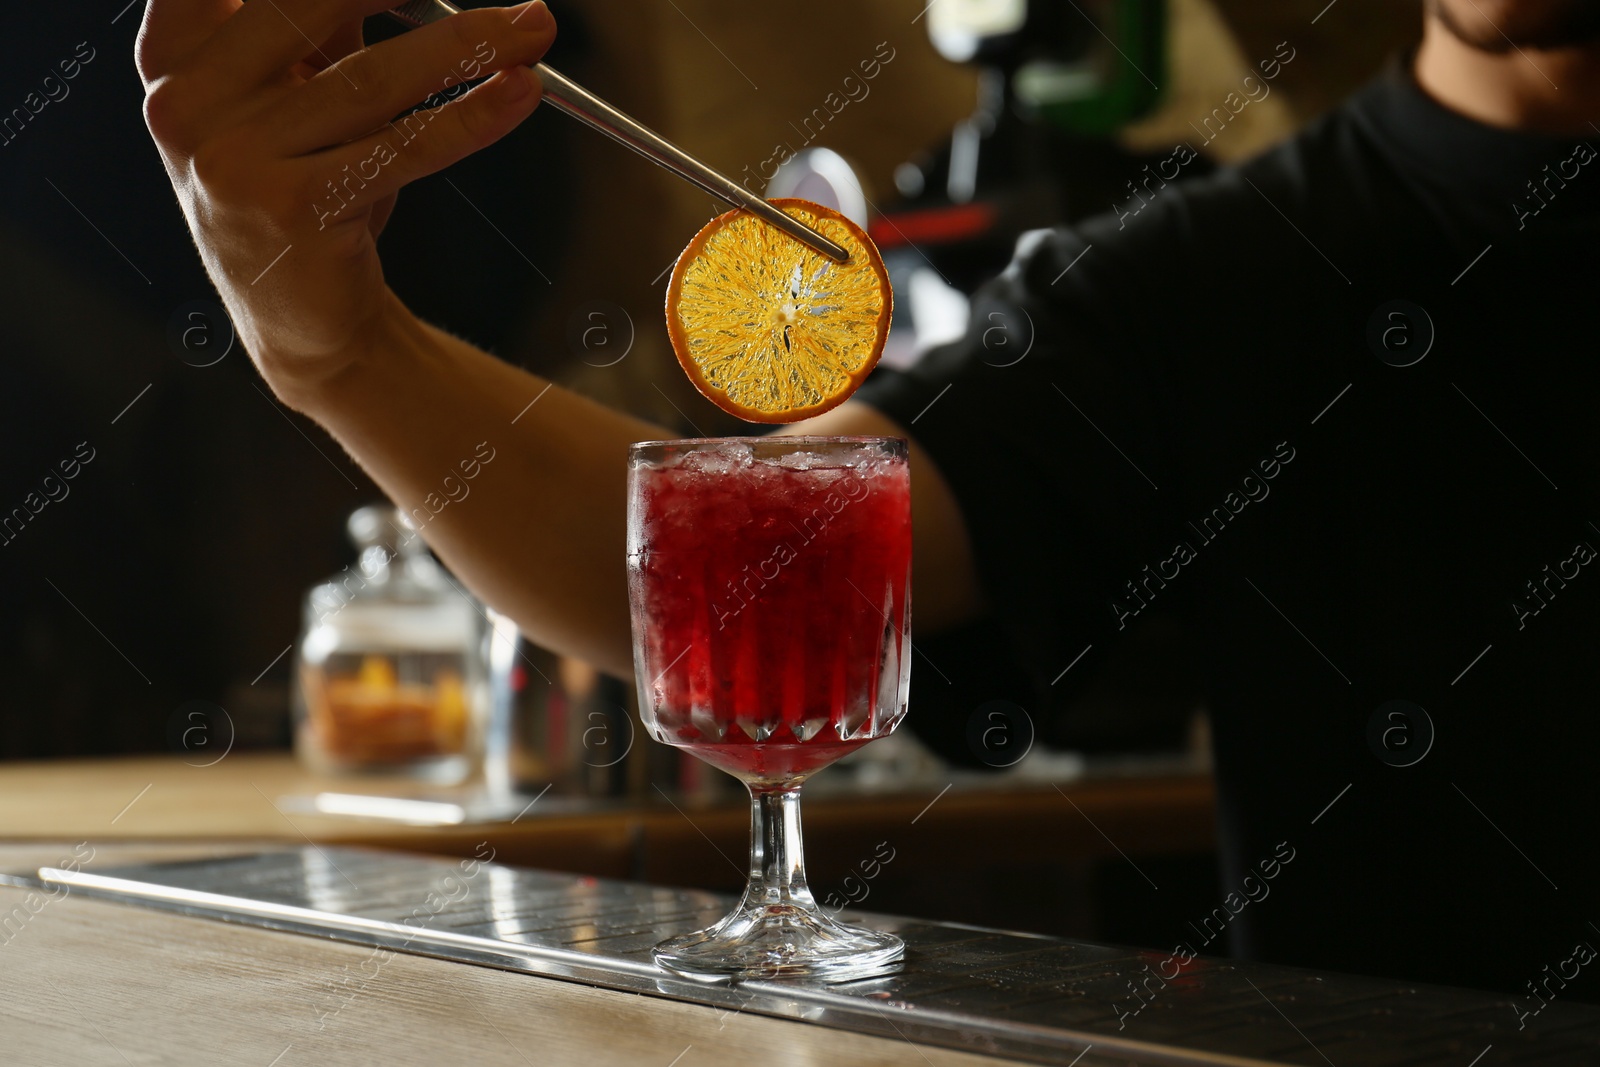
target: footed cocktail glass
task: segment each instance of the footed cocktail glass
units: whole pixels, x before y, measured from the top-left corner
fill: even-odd
[[[657,962],[675,972],[706,978],[803,976],[842,980],[891,971],[903,954],[902,942],[892,934],[841,924],[822,911],[805,882],[798,793],[807,777],[865,743],[891,733],[905,713],[911,651],[909,632],[911,521],[906,443],[896,438],[772,436],[640,443],[630,449],[627,558],[636,668],[644,724],[658,741],[681,747],[746,783],[752,799],[752,851],[748,886],[734,911],[708,929],[664,941],[654,949]]]

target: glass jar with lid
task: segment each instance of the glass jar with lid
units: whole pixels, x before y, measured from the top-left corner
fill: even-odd
[[[446,574],[398,510],[387,505],[363,507],[351,515],[346,528],[360,553],[357,564],[308,592],[295,669],[295,749],[306,765],[320,772],[401,771],[432,782],[449,783],[464,781],[480,765],[489,693],[483,657],[485,626],[482,608]]]

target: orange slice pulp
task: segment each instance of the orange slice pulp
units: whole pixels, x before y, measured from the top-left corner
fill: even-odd
[[[823,413],[846,400],[876,366],[888,333],[894,299],[886,270],[874,243],[859,226],[833,209],[797,198],[771,201],[848,251],[850,260],[841,265],[741,208],[712,219],[686,247],[674,267],[665,302],[668,331],[679,362],[699,391],[724,410],[752,423],[788,423]]]

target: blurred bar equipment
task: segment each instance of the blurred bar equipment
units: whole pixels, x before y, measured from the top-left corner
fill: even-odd
[[[490,609],[486,645],[492,697],[484,773],[485,787],[493,795],[535,794],[547,787],[560,794],[584,796],[619,796],[628,792],[629,759],[637,735],[623,684],[580,661],[555,655],[523,640],[511,619]]]
[[[730,781],[675,749],[646,743],[632,686],[574,658],[561,656],[527,642],[509,617],[479,603],[446,574],[400,511],[386,504],[363,507],[350,515],[346,528],[359,554],[357,562],[308,592],[294,669],[294,745],[299,758],[315,772],[332,775],[403,775],[435,789],[395,797],[358,789],[283,798],[288,809],[394,820],[418,826],[519,819],[537,798],[657,797],[657,791],[700,799],[730,793]]]
[[[359,553],[357,564],[309,591],[305,603],[302,634],[295,654],[294,737],[296,752],[309,767],[322,773],[397,772],[439,784],[459,784],[478,773],[490,695],[481,650],[485,625],[482,608],[447,576],[399,511],[387,505],[363,507],[351,514],[346,528]]]

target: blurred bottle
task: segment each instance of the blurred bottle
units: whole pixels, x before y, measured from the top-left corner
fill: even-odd
[[[703,801],[740,792],[735,781],[678,749],[653,741],[640,725],[635,687],[576,659],[558,655],[522,639],[512,621],[491,609],[485,641],[492,696],[483,778],[489,794],[500,797],[541,795],[547,788],[556,796],[604,798],[637,797],[658,798],[658,791]]]
[[[364,507],[351,514],[346,527],[360,554],[358,563],[308,593],[295,668],[295,749],[302,760],[315,771],[329,773],[368,771],[403,772],[435,783],[458,783],[480,768],[490,695],[485,661],[485,617],[479,604],[450,580],[397,510],[386,505]]]
[[[615,797],[638,791],[633,780],[646,739],[638,731],[626,685],[577,659],[556,655],[523,639],[509,619],[492,610],[486,644],[492,697],[485,760],[485,785],[491,794],[538,794],[548,786],[559,796]]]

